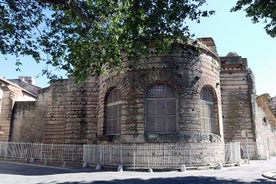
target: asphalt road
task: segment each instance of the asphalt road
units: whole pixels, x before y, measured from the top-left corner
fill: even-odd
[[[106,183],[134,184],[146,183],[163,184],[180,184],[184,183],[201,184],[245,184],[251,183],[256,184],[261,184],[276,183],[276,180],[270,180],[262,177],[262,173],[270,171],[276,171],[276,157],[269,160],[251,161],[250,164],[244,164],[238,167],[230,167],[219,170],[189,170],[185,172],[179,172],[175,171],[167,172],[155,172],[151,173],[145,172],[107,172],[103,171],[99,172],[92,172],[93,168],[89,171],[88,170],[59,168],[54,167],[40,166],[29,164],[12,163],[4,162],[0,162],[0,184],[79,184],[102,184]]]
[[[0,160],[0,174],[14,175],[23,176],[38,176],[49,175],[58,174],[73,173],[77,171],[78,170],[72,170],[64,168],[54,167],[44,166],[32,164],[28,164],[13,162],[1,162]],[[0,183],[1,184],[3,183],[0,182]],[[1,177],[0,180],[1,181]]]

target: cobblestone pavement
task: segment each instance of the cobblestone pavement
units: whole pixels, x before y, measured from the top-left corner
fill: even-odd
[[[220,170],[188,170],[184,172],[173,171],[167,172],[155,172],[151,173],[147,172],[132,172],[128,171],[120,172],[112,172],[108,171],[94,172],[94,168],[88,169],[70,169],[26,164],[16,163],[0,162],[0,183],[3,184],[79,184],[102,184],[106,183],[137,184],[143,183],[166,184],[170,183],[177,184],[187,183],[202,184],[206,184],[210,183],[215,184],[222,184],[220,183],[229,184],[245,184],[249,183],[258,184],[262,184],[275,183],[276,181],[263,177],[261,174],[276,173],[276,158],[268,160],[250,161],[250,164],[244,164],[238,167],[225,167]]]

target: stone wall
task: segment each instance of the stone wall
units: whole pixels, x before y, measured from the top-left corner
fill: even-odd
[[[202,45],[195,46],[189,45],[177,44],[172,47],[172,52],[160,57],[153,56],[143,59],[140,63],[135,62],[125,61],[124,70],[119,72],[110,70],[105,74],[98,76],[90,77],[86,83],[82,84],[75,84],[74,80],[71,76],[68,80],[62,80],[51,83],[50,87],[42,91],[36,104],[36,110],[39,106],[45,114],[41,115],[41,111],[34,111],[33,117],[40,117],[45,123],[43,139],[44,143],[88,144],[103,142],[182,142],[223,141],[221,106],[220,78],[220,66],[219,59],[215,52]],[[176,131],[168,134],[149,133],[145,133],[145,96],[146,92],[151,86],[156,84],[165,84],[175,89],[177,101],[177,114]],[[114,88],[120,89],[122,96],[122,112],[120,126],[120,134],[112,136],[105,134],[105,126],[106,100],[109,93]],[[215,115],[214,117],[215,125],[214,135],[206,136],[201,135],[200,104],[200,93],[202,88],[207,86],[210,88],[214,97]]]
[[[12,114],[12,110],[14,102],[13,100],[15,96],[14,97],[14,93],[7,89],[9,88],[5,87],[1,87],[3,94],[1,102],[2,104],[1,103],[0,121],[0,141],[9,141],[10,129],[10,125]]]
[[[38,99],[37,101],[27,102],[19,101],[15,102],[12,115],[11,126],[11,130],[10,141],[17,142],[32,142],[34,143],[39,142],[43,142],[44,131],[45,129],[45,125],[47,121],[47,114],[49,97],[48,88],[46,88],[39,91],[41,92],[38,95]]]
[[[225,57],[219,58],[216,53],[216,47],[212,38],[204,38],[195,44],[173,44],[170,52],[161,56],[150,55],[138,62],[125,60],[123,64],[123,70],[109,70],[105,73],[98,76],[89,77],[85,83],[76,84],[73,77],[53,82],[49,87],[39,91],[37,102],[18,102],[25,99],[21,88],[14,86],[1,86],[0,125],[0,141],[37,142],[63,144],[139,143],[181,143],[185,144],[219,142],[222,146],[224,142],[241,142],[244,148],[247,137],[254,147],[251,151],[260,158],[265,158],[270,154],[276,155],[276,142],[275,135],[276,121],[273,100],[265,94],[256,99],[254,76],[247,65],[247,60],[234,53],[230,53]],[[167,132],[147,131],[146,105],[147,99],[146,93],[155,85],[164,85],[173,90],[174,95],[173,99],[175,104],[172,108],[175,112],[175,122],[170,122],[168,126],[173,126],[173,131]],[[106,134],[107,121],[108,97],[115,88],[121,95],[120,103],[119,131],[114,134]],[[203,131],[205,106],[212,106],[212,109],[206,109],[207,114],[213,111],[212,122],[212,131],[207,133]],[[200,93],[206,88],[210,89],[213,102],[205,103]],[[26,93],[32,97],[31,93]],[[163,111],[160,107],[158,111]]]
[[[65,139],[65,116],[66,112],[65,110],[67,103],[67,97],[68,93],[67,88],[67,80],[62,80],[64,81],[57,81],[53,83],[52,83],[47,92],[48,93],[50,94],[46,95],[49,97],[48,106],[46,106],[48,112],[47,115],[46,124],[43,141],[45,143],[60,143],[60,144],[64,143]]]
[[[271,100],[270,105],[273,112],[276,117],[276,96],[274,97],[272,97]]]
[[[41,128],[36,126],[35,121],[33,121],[33,117],[32,115],[35,109],[35,106],[36,102],[15,102],[14,107],[12,113],[11,129],[10,136],[10,141],[15,142],[33,142],[33,138],[34,137],[36,136],[41,129]],[[34,142],[37,142],[42,141],[42,139],[38,139],[37,141],[34,140]],[[40,136],[44,134],[40,132]]]
[[[88,79],[87,83],[76,85],[73,78],[66,80],[57,81],[51,84],[47,92],[48,96],[47,113],[47,121],[45,129],[44,138],[43,142],[48,143],[64,143],[77,144],[92,143],[96,139],[97,133],[98,91],[97,87],[98,83],[97,77],[92,77]]]
[[[258,148],[258,153],[261,158],[266,158],[270,155],[276,156],[276,138],[275,140],[276,132],[276,118],[270,106],[271,100],[270,96],[268,94],[264,94],[257,97],[257,102],[258,108],[257,106],[256,136],[256,140]]]
[[[248,134],[248,138],[253,141],[255,141],[255,118],[256,120],[255,105],[256,101],[255,98],[255,94],[254,77],[251,71],[247,66],[247,60],[239,56],[235,53],[230,53],[225,57],[221,57],[221,71],[220,78],[221,82],[222,100],[222,109],[224,132],[224,137],[226,142],[236,141],[240,142],[244,142],[245,140],[244,136],[246,131]]]
[[[200,134],[201,130],[200,119],[200,104],[199,93],[204,86],[210,86],[213,90],[216,105],[216,114],[217,134],[223,136],[222,128],[220,99],[219,76],[220,65],[216,54],[206,49],[199,53],[194,47],[181,45],[177,45],[176,50],[168,55],[160,57],[150,57],[142,61],[138,67],[133,63],[129,63],[125,66],[126,70],[123,74],[114,71],[100,77],[99,111],[98,134],[101,141],[130,142],[188,142],[196,141],[193,135]],[[177,115],[178,113],[176,132],[172,134],[165,134],[145,133],[145,96],[147,89],[155,84],[165,84],[170,86],[177,91]],[[106,97],[110,91],[115,88],[119,89],[122,94],[122,107],[121,134],[118,136],[107,136],[103,135],[104,130]]]
[[[65,110],[66,110],[65,131],[65,143],[73,143],[77,144],[90,143],[94,143],[96,139],[97,135],[97,131],[98,125],[97,126],[98,116],[98,77],[91,77],[85,84],[81,85],[76,85],[73,79],[68,80],[68,93],[67,102]]]
[[[0,113],[0,141],[9,141],[10,139],[11,131],[10,126],[11,128],[12,114],[13,109],[15,101],[35,101],[36,97],[32,94],[17,85],[16,85],[5,79],[1,78],[0,79],[0,84],[1,98],[0,102],[1,102],[0,108],[1,106]]]

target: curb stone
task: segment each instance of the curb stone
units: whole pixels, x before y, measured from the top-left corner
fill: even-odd
[[[273,172],[267,172],[262,174],[262,176],[269,179],[276,180],[276,171],[271,171]]]

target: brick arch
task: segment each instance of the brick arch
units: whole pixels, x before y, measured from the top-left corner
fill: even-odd
[[[177,131],[177,93],[176,89],[167,83],[159,81],[155,81],[155,82],[147,86],[145,93],[144,103],[145,111],[145,133],[172,133]]]
[[[111,91],[115,89],[119,89],[121,92],[123,102],[124,101],[126,97],[125,92],[126,91],[127,91],[128,86],[125,85],[125,83],[127,83],[122,81],[123,76],[114,74],[115,75],[110,74],[109,76],[105,76],[100,79],[99,84],[100,82],[99,93],[98,102],[99,106],[98,110],[97,133],[98,135],[103,138],[102,141],[112,141],[114,137],[114,136],[107,136],[105,133],[106,113],[107,98]],[[122,102],[122,107],[124,103]],[[117,136],[115,136],[115,137],[119,137]]]
[[[208,120],[208,117],[204,120],[203,114],[204,114],[203,111],[206,110],[214,114],[208,114],[211,116],[213,115],[213,125],[211,125],[211,127],[210,132],[201,132],[204,133],[211,133],[218,134],[220,133],[219,120],[219,113],[218,109],[219,105],[217,92],[216,91],[212,85],[207,84],[207,85],[202,86],[199,91],[200,107],[200,113],[201,131],[203,128],[205,122],[206,124],[206,121],[205,120],[209,121],[211,121],[211,118]],[[213,98],[213,109],[204,109],[205,108],[211,108],[211,104],[210,102],[208,106],[208,100],[203,100],[201,97],[203,90],[210,90],[211,94]]]
[[[105,135],[119,135],[121,131],[121,122],[122,102],[122,94],[120,89],[115,87],[113,87],[109,89],[105,95],[104,106],[104,114],[103,133]]]
[[[156,80],[154,81],[150,81],[147,85],[146,87],[145,85],[144,92],[144,96],[146,96],[147,91],[152,87],[156,85],[165,85],[169,86],[169,87],[174,89],[175,90],[175,94],[177,98],[178,90],[175,86],[171,84],[172,83],[166,80]]]
[[[207,84],[200,86],[200,87],[198,91],[198,92],[200,96],[200,92],[202,91],[202,89],[207,87],[208,88],[212,91],[214,99],[214,100],[217,104],[219,100],[218,99],[218,94],[216,90],[213,86],[214,85],[208,84]]]
[[[201,91],[202,89],[202,88],[207,86],[210,87],[214,95],[214,99],[216,102],[216,104],[218,104],[220,100],[219,99],[218,94],[219,96],[219,91],[217,91],[217,90],[219,83],[219,78],[217,82],[214,78],[207,76],[202,76],[202,77],[199,81],[198,89],[197,91],[199,95]]]

